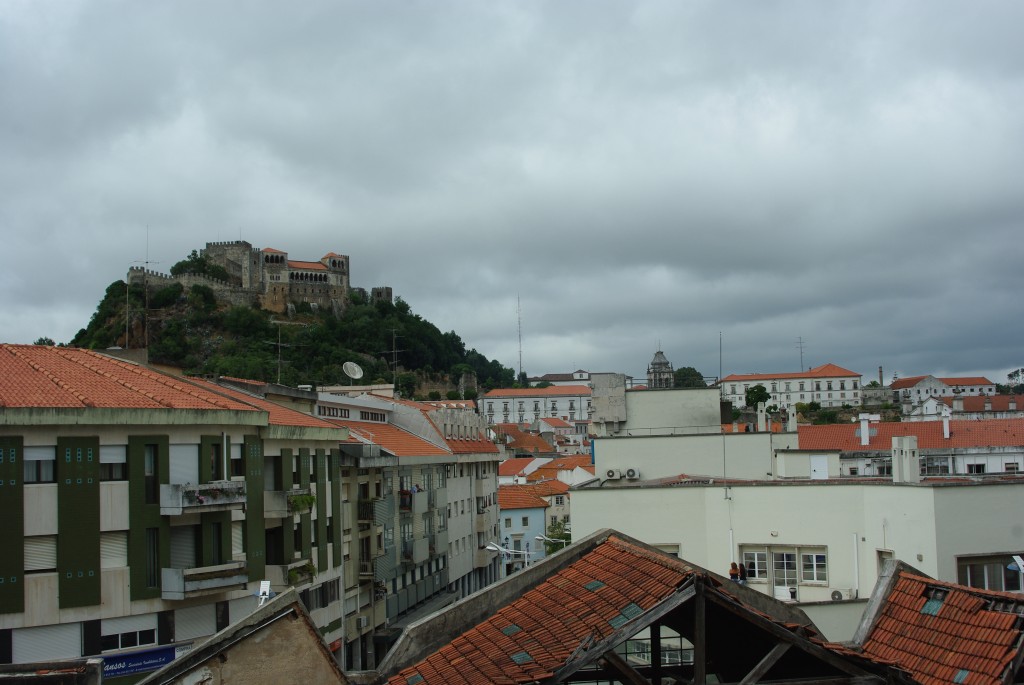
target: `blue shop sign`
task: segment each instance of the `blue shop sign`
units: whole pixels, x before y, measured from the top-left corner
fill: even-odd
[[[176,646],[170,645],[154,649],[124,654],[104,656],[103,679],[130,675],[155,670],[160,668],[174,660],[176,656]]]

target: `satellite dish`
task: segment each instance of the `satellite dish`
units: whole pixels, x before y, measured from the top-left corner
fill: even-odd
[[[350,379],[355,380],[362,378],[364,373],[361,367],[357,364],[347,360],[343,365],[343,371]]]

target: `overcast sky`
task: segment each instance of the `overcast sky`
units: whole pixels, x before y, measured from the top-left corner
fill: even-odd
[[[240,239],[314,261],[330,251],[350,255],[354,286],[386,285],[442,330],[455,330],[469,346],[518,370],[517,298],[521,305],[522,369],[532,375],[585,369],[642,375],[659,344],[671,362],[718,376],[720,334],[723,373],[792,371],[808,366],[832,362],[874,378],[882,365],[886,376],[987,374],[996,382],[1024,362],[1024,276],[1024,4],[1018,1],[684,2],[569,1],[275,2],[5,0],[0,5],[0,224],[3,235],[4,342],[30,342],[43,335],[65,343],[86,325],[106,287],[147,257],[160,272],[209,241]]]

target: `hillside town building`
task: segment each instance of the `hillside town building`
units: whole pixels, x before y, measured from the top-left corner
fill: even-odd
[[[992,395],[996,394],[996,387],[994,383],[985,377],[956,377],[940,378],[929,375],[894,379],[890,385],[894,403],[905,403],[908,399],[911,403],[916,404],[930,397],[977,396]]]
[[[484,436],[483,418],[464,410],[416,405],[373,396],[347,397],[235,379],[208,380],[179,378],[81,349],[4,344],[0,349],[0,435],[4,556],[0,563],[0,656],[14,663],[102,655],[109,675],[155,668],[255,609],[262,584],[278,593],[295,586],[311,618],[344,668],[370,668],[394,640],[393,627],[442,599],[450,602],[496,580],[499,570],[496,555],[483,549],[497,538],[496,472],[502,451]]]
[[[723,398],[732,402],[735,407],[746,406],[746,390],[756,385],[762,385],[771,395],[771,403],[786,409],[798,403],[817,402],[823,407],[861,406],[861,374],[829,363],[800,372],[776,373],[732,374],[723,378],[720,383]]]
[[[504,389],[495,389],[488,392],[479,400],[480,410],[490,424],[501,423],[531,424],[539,419],[549,417],[562,419],[571,423],[579,419],[591,419],[591,387],[586,385],[558,386]]]

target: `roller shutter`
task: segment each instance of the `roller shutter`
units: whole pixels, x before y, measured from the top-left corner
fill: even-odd
[[[170,528],[170,567],[175,568],[191,568],[196,566],[195,541],[195,526],[175,526]]]
[[[57,537],[53,535],[46,536],[34,536],[24,538],[24,559],[25,571],[49,571],[56,570]]]
[[[128,565],[127,556],[127,531],[102,532],[100,538],[101,560],[101,568],[113,568],[124,567]]]
[[[199,480],[199,444],[188,444],[186,445],[169,445],[169,482],[173,484],[183,484],[188,483],[197,484]]]
[[[19,629],[14,629],[12,633],[12,663],[25,663],[82,657],[81,636],[81,623],[70,623]]]
[[[216,632],[216,619],[215,604],[211,603],[194,607],[175,610],[175,641],[188,640],[211,635]]]

